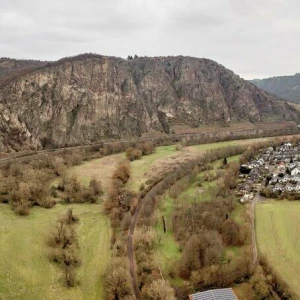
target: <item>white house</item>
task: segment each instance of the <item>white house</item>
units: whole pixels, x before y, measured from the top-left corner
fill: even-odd
[[[300,168],[297,166],[291,170],[291,175],[294,176],[298,174],[300,174]]]

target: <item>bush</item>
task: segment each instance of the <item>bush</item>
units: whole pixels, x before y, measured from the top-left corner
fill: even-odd
[[[141,158],[142,154],[142,151],[139,149],[134,148],[130,147],[126,150],[126,158],[131,161],[133,161]]]
[[[144,286],[142,290],[142,299],[149,300],[175,300],[175,293],[172,287],[170,286],[169,282],[162,279],[158,279],[153,281],[148,285]]]
[[[153,143],[151,142],[145,142],[140,144],[137,146],[137,150],[138,148],[142,153],[142,155],[147,155],[151,154],[155,152],[155,147]]]
[[[114,180],[116,179],[120,180],[123,184],[126,184],[130,177],[130,170],[129,163],[127,162],[122,162],[114,172],[112,176],[112,177]]]
[[[97,178],[93,178],[90,182],[89,187],[91,191],[92,195],[97,196],[102,196],[103,194],[103,190],[102,186],[101,181],[96,179]]]
[[[56,223],[48,239],[48,244],[51,248],[51,252],[49,253],[49,257],[50,261],[60,264],[63,269],[65,273],[66,283],[68,287],[74,287],[76,283],[76,269],[80,264],[79,247],[77,235],[76,230],[74,226],[78,221],[77,217],[73,215],[72,209],[69,209],[66,214],[59,218]]]
[[[132,286],[130,276],[128,270],[129,268],[126,263],[128,261],[127,257],[118,257],[120,258],[114,257],[111,265],[105,278],[105,283],[106,291],[108,299],[130,299],[134,300]]]

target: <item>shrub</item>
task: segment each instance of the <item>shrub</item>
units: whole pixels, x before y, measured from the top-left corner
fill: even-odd
[[[126,158],[130,160],[131,161],[133,161],[141,158],[142,154],[142,151],[139,149],[134,148],[130,147],[126,150]]]
[[[127,162],[122,162],[114,172],[112,178],[120,180],[123,184],[127,183],[130,177],[130,170],[129,163]]]
[[[151,142],[145,142],[140,144],[137,146],[137,150],[138,148],[142,153],[142,155],[148,155],[153,153],[154,151],[155,153],[155,147],[153,143]]]
[[[80,263],[79,248],[78,240],[76,230],[74,226],[78,221],[77,217],[73,215],[72,209],[68,209],[65,215],[64,215],[58,219],[51,234],[48,238],[48,244],[51,248],[51,252],[49,253],[49,257],[50,261],[60,264],[64,271],[65,275],[66,283],[68,287],[74,287],[76,283],[76,267],[78,267]]]
[[[108,299],[129,299],[134,300],[132,286],[130,276],[128,270],[129,268],[126,263],[128,261],[126,257],[114,257],[111,265],[106,276],[105,283],[106,291]]]

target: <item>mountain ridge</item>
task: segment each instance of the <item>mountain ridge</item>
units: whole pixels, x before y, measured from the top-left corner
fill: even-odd
[[[282,76],[278,76],[262,79],[256,79],[250,80],[251,83],[264,90],[275,95],[282,98],[296,103],[300,103],[300,73],[296,73],[295,75]]]
[[[259,89],[223,66],[211,60],[182,56],[155,57],[151,58],[146,57],[129,59],[90,54],[85,54],[51,62],[13,78],[0,88],[0,150],[16,150],[24,148],[62,147],[68,145],[83,144],[106,138],[123,138],[138,137],[152,130],[166,134],[174,133],[174,123],[179,123],[194,128],[209,124],[225,125],[234,122],[245,121],[258,122],[274,120],[298,120],[299,115],[298,111],[282,100]]]

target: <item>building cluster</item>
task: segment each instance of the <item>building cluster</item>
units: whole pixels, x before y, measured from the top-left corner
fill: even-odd
[[[240,202],[245,202],[252,199],[254,194],[263,188],[265,189],[274,196],[279,195],[282,193],[300,193],[300,146],[289,143],[286,143],[278,147],[270,147],[265,149],[260,152],[257,158],[250,161],[246,164],[241,165],[240,170],[240,181],[238,185],[238,190],[237,195],[242,197]]]

